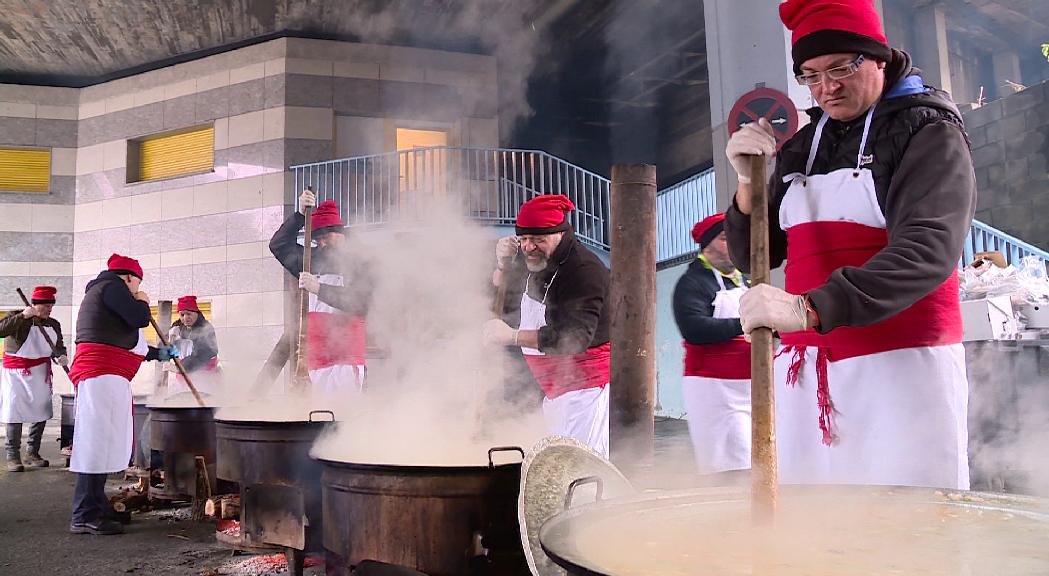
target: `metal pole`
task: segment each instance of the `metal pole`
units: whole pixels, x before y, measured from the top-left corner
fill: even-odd
[[[656,358],[655,331],[656,311],[656,166],[643,164],[617,164],[612,167],[611,208],[612,231],[611,242],[611,283],[608,303],[611,307],[611,409],[610,434],[611,456],[616,465],[627,470],[651,467],[653,459]]]
[[[170,326],[172,314],[172,301],[168,300],[159,300],[157,303],[157,317],[164,327]],[[154,392],[161,392],[166,394],[166,388],[168,384],[168,372],[161,369],[159,362],[156,367],[156,379]]]

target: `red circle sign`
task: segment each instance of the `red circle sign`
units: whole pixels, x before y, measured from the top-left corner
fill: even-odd
[[[777,144],[777,150],[786,141],[795,134],[798,128],[799,120],[796,108],[793,102],[785,93],[769,88],[758,88],[745,94],[736,101],[729,114],[727,122],[727,129],[730,136],[741,128],[744,124],[757,121],[761,118],[767,119],[772,126]]]

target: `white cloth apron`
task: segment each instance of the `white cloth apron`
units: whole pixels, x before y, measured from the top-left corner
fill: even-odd
[[[193,372],[190,377],[197,391],[203,394],[215,396],[221,392],[222,376],[218,369],[206,368]],[[177,348],[181,359],[185,359],[193,354],[194,346],[193,340],[189,338],[182,338],[176,326],[169,331],[169,342]],[[164,398],[191,392],[183,377],[177,373],[172,373],[171,377],[167,379],[167,385],[163,394]]]
[[[552,399],[543,397],[543,413],[551,434],[572,437],[586,444],[607,459],[609,455],[609,387],[606,383],[604,387],[571,391]],[[546,296],[558,272],[555,272],[544,292],[543,301],[537,301],[528,295],[527,282],[531,282],[531,275],[526,283],[526,289],[522,295],[520,308],[521,316],[519,330],[537,330],[546,325]],[[521,346],[522,353],[526,355],[544,355],[538,349]]]
[[[132,408],[132,395],[130,381],[117,375],[103,375],[82,380],[77,387],[75,406],[75,425],[71,459],[69,468],[72,472],[94,474],[119,472],[126,469],[131,458],[134,438]],[[143,330],[139,330],[139,340],[132,352],[144,357],[149,350]]]
[[[28,368],[28,375],[20,368],[0,368],[0,423],[35,423],[51,419],[53,415],[52,398],[52,387],[47,378],[50,367],[47,363]],[[52,351],[41,333],[40,326],[32,327],[26,340],[13,356],[27,359],[50,358]],[[43,327],[53,342],[57,342],[57,334],[52,327]]]
[[[331,395],[354,394],[363,392],[366,372],[364,365],[338,364],[327,367],[308,371],[313,388],[313,393],[321,395]],[[310,293],[309,298],[309,312],[315,312],[333,314],[344,314],[341,310],[331,306],[319,299],[318,295]],[[323,274],[317,276],[319,283],[325,285],[344,286],[344,280],[341,274]]]
[[[692,376],[684,376],[682,384],[682,390],[690,436],[692,441],[697,469],[701,475],[734,470],[750,469],[751,460],[751,413],[750,380],[736,379],[722,379]],[[739,318],[739,300],[748,288],[744,285],[727,290],[721,273],[712,269],[713,274],[720,288],[713,301],[714,309],[713,318]]]
[[[775,362],[777,444],[780,480],[785,483],[827,483],[903,485],[967,489],[969,485],[967,454],[967,382],[962,344],[908,348],[828,362],[828,383],[833,409],[834,446],[823,445],[817,399],[816,348],[807,348],[797,387],[788,387],[786,380],[793,354],[783,354]],[[790,183],[779,214],[782,229],[803,223],[846,221],[872,227],[885,227],[885,218],[878,203],[872,172],[862,166],[872,161],[863,157],[874,109],[868,112],[855,168],[840,169],[824,175],[809,175],[828,115],[824,114],[817,127],[804,175],[795,173],[783,178]]]

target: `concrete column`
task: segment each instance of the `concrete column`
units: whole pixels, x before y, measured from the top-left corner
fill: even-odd
[[[946,15],[943,5],[933,4],[916,9],[913,17],[915,48],[914,60],[917,66],[921,69],[926,83],[951,93],[952,91],[947,40]]]
[[[993,69],[993,76],[996,88],[995,95],[1000,98],[1004,98],[1014,93],[1014,89],[1008,85],[1006,81],[1017,83],[1022,83],[1022,78],[1019,57],[1017,53],[1013,51],[996,51],[993,55],[992,61]]]
[[[801,111],[813,105],[808,89],[797,84],[792,69],[790,34],[780,21],[777,5],[766,0],[704,0],[714,165],[716,174],[718,210],[724,210],[730,203],[736,187],[736,177],[728,162],[724,152],[727,140],[726,121],[731,108],[740,96],[761,85],[787,93]],[[803,123],[807,117],[802,112],[801,117]]]

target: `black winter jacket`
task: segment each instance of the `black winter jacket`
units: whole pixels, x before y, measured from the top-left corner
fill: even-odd
[[[720,288],[714,275],[719,273],[705,266],[703,262],[697,259],[692,262],[676,284],[673,295],[673,310],[675,322],[683,338],[687,343],[695,345],[714,344],[728,341],[743,334],[740,318],[713,318],[714,310],[713,301]],[[730,279],[724,279],[727,288],[734,287]],[[743,281],[747,284],[748,280],[745,276]]]

